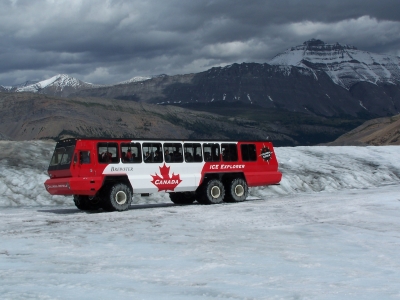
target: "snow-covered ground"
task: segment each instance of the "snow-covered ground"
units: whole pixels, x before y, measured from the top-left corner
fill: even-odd
[[[275,149],[283,176],[282,185],[251,189],[249,200],[238,204],[174,206],[169,200],[167,193],[145,197],[135,196],[133,208],[123,213],[83,212],[75,208],[70,197],[51,196],[46,193],[43,184],[54,144],[42,142],[12,142],[2,141],[0,145],[0,299],[260,299],[400,299],[400,148],[396,146],[374,147],[303,147]]]

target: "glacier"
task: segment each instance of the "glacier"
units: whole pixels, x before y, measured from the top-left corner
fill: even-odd
[[[129,210],[122,213],[84,212],[75,208],[71,197],[51,196],[45,191],[43,183],[47,176],[46,171],[55,143],[40,141],[0,141],[0,298],[5,299],[161,299],[396,299],[400,297],[400,252],[400,146],[358,147],[275,147],[283,178],[279,186],[251,188],[249,198],[246,202],[206,206],[200,205],[176,206],[170,202],[167,193],[154,194],[147,197],[134,196],[134,203]]]

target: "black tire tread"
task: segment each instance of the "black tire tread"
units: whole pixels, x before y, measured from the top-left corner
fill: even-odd
[[[226,184],[226,189],[225,202],[240,202],[245,201],[248,195],[248,186],[245,180],[241,178],[236,178]],[[244,188],[244,195],[240,197],[236,196],[234,192],[235,188],[238,184],[242,185]]]
[[[126,184],[122,183],[118,183],[111,186],[107,189],[105,193],[106,195],[103,200],[103,204],[102,206],[104,210],[109,211],[123,211],[127,210],[130,206],[132,201],[132,192],[130,188]],[[115,196],[118,191],[124,191],[126,194],[128,199],[126,203],[122,205],[120,205],[114,200]]]
[[[218,204],[222,202],[223,202],[225,195],[225,188],[221,181],[220,181],[216,179],[212,179],[202,184],[198,190],[196,200],[197,198],[198,203],[207,205],[212,204]],[[216,185],[220,188],[221,192],[221,196],[217,199],[213,199],[210,194],[211,188]]]
[[[86,211],[89,210],[98,210],[100,207],[101,209],[101,203],[100,199],[96,196],[92,199],[91,200],[89,196],[81,195],[74,195],[73,198],[75,205],[78,209]]]
[[[171,192],[170,194],[169,192],[170,199],[174,204],[181,205],[187,205],[192,204],[195,200],[195,194],[190,192]]]

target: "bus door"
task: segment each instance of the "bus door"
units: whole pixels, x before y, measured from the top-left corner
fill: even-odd
[[[88,177],[95,176],[94,171],[93,165],[92,165],[95,161],[91,143],[87,142],[78,141],[73,158],[72,165],[72,169],[74,170],[78,177]]]
[[[193,190],[195,190],[199,185],[202,176],[201,173],[204,165],[203,161],[202,148],[200,143],[184,143],[185,168],[187,171],[188,176],[190,176],[194,180],[193,184],[194,188]]]

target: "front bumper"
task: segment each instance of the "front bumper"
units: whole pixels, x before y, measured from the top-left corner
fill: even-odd
[[[77,178],[60,178],[48,179],[44,184],[47,191],[52,195],[83,195],[94,196],[101,187],[102,185],[102,177],[79,177]]]

